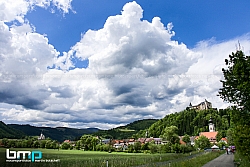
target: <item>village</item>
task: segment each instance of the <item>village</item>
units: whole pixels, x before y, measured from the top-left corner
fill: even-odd
[[[129,147],[133,146],[136,144],[135,143],[141,147],[144,145],[152,144],[157,145],[164,145],[170,142],[165,138],[158,137],[158,138],[153,137],[149,136],[148,131],[146,131],[145,136],[137,139],[133,138],[124,139],[120,140],[111,138],[108,139],[104,139],[98,136],[95,137],[91,136],[91,141],[93,137],[94,138],[96,139],[94,141],[97,143],[92,145],[107,145],[109,150],[118,151],[125,151],[129,149]],[[177,140],[179,145],[187,146],[187,145],[192,147],[193,148],[200,149],[198,145],[197,147],[196,140],[198,141],[199,138],[204,137],[208,140],[210,144],[204,145],[206,146],[205,148],[208,149],[212,148],[213,149],[225,149],[228,145],[227,137],[223,137],[217,140],[218,136],[217,138],[218,131],[216,131],[216,128],[211,117],[210,117],[209,121],[208,126],[209,131],[205,132],[200,132],[198,136],[189,136],[187,135],[189,139],[185,139],[185,136],[178,136],[179,139]],[[205,98],[205,101],[197,105],[192,105],[191,102],[187,109],[193,109],[199,112],[199,110],[205,110],[212,109],[216,111],[218,109],[216,108],[212,108],[212,103],[207,101]],[[59,146],[65,145],[69,145],[65,148],[72,148],[89,150],[89,148],[87,149],[81,144],[80,144],[76,141],[72,141],[67,139]],[[38,140],[46,140],[45,136],[42,132],[41,134],[38,138]],[[81,142],[84,143],[84,139],[82,139]],[[203,145],[201,149],[205,149]],[[88,139],[89,140],[87,136],[86,140]],[[64,149],[64,147],[61,148]],[[173,144],[175,143],[170,143]],[[145,148],[148,149],[150,148]],[[98,150],[100,149],[95,149]]]

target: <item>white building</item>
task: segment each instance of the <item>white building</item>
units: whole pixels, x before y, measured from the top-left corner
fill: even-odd
[[[45,137],[42,133],[41,131],[40,137],[39,135],[38,140],[45,140]]]

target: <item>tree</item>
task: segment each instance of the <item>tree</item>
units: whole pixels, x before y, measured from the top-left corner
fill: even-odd
[[[234,133],[234,142],[236,146],[236,149],[240,151],[241,154],[247,157],[250,162],[250,154],[249,156],[250,152],[250,129],[249,125],[240,125],[236,127],[235,126]]]
[[[51,140],[47,140],[46,144],[45,145],[46,150],[47,149],[51,149],[53,146],[52,145],[52,141]]]
[[[70,144],[67,142],[63,142],[63,145],[62,143],[61,147],[63,150],[68,150],[70,148]]]
[[[190,144],[191,140],[190,142],[190,136],[186,134],[185,134],[183,138],[182,137],[182,142],[183,140],[186,144]]]
[[[97,138],[90,135],[83,135],[80,139],[83,147],[85,151],[86,150],[96,150],[96,145],[98,144],[99,140]]]
[[[166,140],[172,144],[179,143],[180,140],[178,134],[177,136],[178,128],[175,126],[169,126],[171,127],[167,127],[164,129],[164,133],[161,137]]]
[[[233,129],[231,128],[229,130],[228,128],[226,135],[227,137],[227,141],[228,145],[234,145],[233,134]]]
[[[41,140],[40,143],[40,148],[45,148],[46,142],[46,140]]]
[[[153,143],[150,143],[149,146],[150,152],[153,154],[158,152],[159,148],[159,146]]]
[[[139,142],[135,142],[133,146],[134,148],[134,152],[138,153],[141,149],[141,143]]]
[[[208,138],[202,135],[203,136],[201,136],[197,139],[195,141],[195,145],[198,149],[199,148],[203,149],[211,146],[211,145]]]
[[[250,57],[245,55],[242,51],[237,51],[236,53],[232,53],[232,55],[229,55],[229,59],[226,59],[225,62],[228,67],[225,70],[223,67],[222,71],[224,76],[224,80],[221,80],[223,87],[219,90],[219,95],[223,100],[236,105],[233,107],[234,111],[232,120],[234,124],[233,133],[234,142],[236,147],[240,154],[246,156],[250,161],[250,129],[248,125],[250,124]]]
[[[160,145],[160,149],[161,153],[170,153],[171,151],[171,147],[170,143],[168,143]]]
[[[222,134],[219,130],[216,136],[216,141],[219,142],[222,138]]]
[[[61,146],[61,148],[66,150],[70,148],[70,144],[66,142],[64,142]]]
[[[81,148],[81,141],[79,139],[76,143],[75,149],[76,148],[78,150],[82,149]]]
[[[3,147],[7,147],[9,140],[7,138],[3,138],[1,142],[3,143],[1,144],[5,146]]]
[[[91,143],[93,151],[97,150],[96,149],[96,145],[98,144],[99,140],[97,137],[92,137]]]
[[[53,140],[52,144],[51,142],[51,147],[54,149],[58,149],[59,145],[58,147],[58,144],[56,140]]]
[[[249,114],[250,106],[250,58],[249,56],[245,56],[243,52],[241,51],[237,51],[236,53],[232,53],[232,55],[229,55],[229,59],[225,59],[225,64],[228,66],[227,69],[222,69],[224,77],[224,80],[221,80],[222,84],[223,84],[223,88],[221,88],[219,92],[219,96],[224,100],[230,103],[236,104],[238,108],[246,108]]]
[[[81,140],[82,145],[85,151],[86,150],[91,150],[92,148],[92,138],[94,138],[90,135],[83,135],[80,140]]]
[[[224,146],[228,146],[227,145],[225,142],[221,141],[217,143],[217,145],[219,148],[223,148]]]
[[[141,150],[149,150],[149,143],[144,143],[146,144],[141,144]]]
[[[39,141],[34,141],[33,146],[35,148],[39,148],[40,144]]]

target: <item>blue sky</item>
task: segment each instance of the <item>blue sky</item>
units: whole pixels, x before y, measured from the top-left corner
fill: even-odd
[[[221,70],[224,66],[224,59],[238,48],[238,41],[244,53],[250,55],[250,13],[248,9],[250,2],[245,0],[240,2],[232,1],[166,1],[162,0],[152,1],[99,0],[95,1],[85,0],[1,0],[0,7],[0,119],[7,123],[31,124],[37,126],[60,126],[81,128],[92,127],[107,129],[127,124],[140,119],[154,118],[159,119],[168,114],[184,110],[191,103],[198,104],[206,99],[212,103],[213,107],[224,108],[230,105],[217,96],[223,77]]]
[[[136,1],[142,8],[144,10],[142,19],[145,20],[151,21],[153,17],[158,16],[165,25],[170,22],[173,23],[176,34],[173,39],[186,44],[189,48],[193,48],[197,42],[215,37],[219,41],[227,40],[249,32],[250,24],[247,24],[250,17],[249,7],[249,2],[245,0],[239,2],[230,0],[226,2],[213,0],[211,1],[199,1],[195,0],[187,1],[162,0],[156,1],[146,1],[141,0]],[[26,17],[36,27],[36,31],[43,34],[47,34],[52,44],[60,51],[68,51],[70,47],[80,40],[81,34],[90,29],[95,30],[102,28],[106,20],[110,16],[120,14],[123,5],[131,1],[119,0],[99,0],[95,1],[87,0],[77,0],[72,2],[73,11],[63,15],[61,11],[56,10],[55,13],[51,13],[50,10],[38,7],[34,10],[28,13]]]

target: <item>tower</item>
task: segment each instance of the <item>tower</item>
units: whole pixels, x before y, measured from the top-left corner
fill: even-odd
[[[211,116],[210,118],[208,126],[209,124],[209,132],[215,132],[215,127],[213,123]]]

